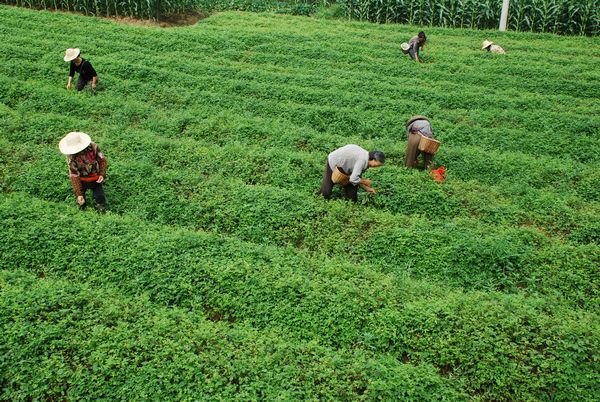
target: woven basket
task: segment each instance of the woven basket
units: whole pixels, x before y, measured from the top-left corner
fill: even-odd
[[[419,151],[434,155],[437,151],[439,147],[440,143],[440,142],[434,139],[429,138],[425,136],[421,135],[421,138],[419,142],[418,147]]]
[[[343,186],[348,184],[349,182],[349,175],[345,174],[339,166],[335,166],[337,167],[333,170],[331,178],[333,183],[343,185]]]
[[[401,46],[402,51],[404,54],[408,54],[409,52],[410,46],[409,44],[405,42],[406,43],[402,43]]]

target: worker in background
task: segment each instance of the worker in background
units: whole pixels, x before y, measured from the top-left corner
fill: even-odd
[[[69,177],[75,194],[77,198],[77,203],[83,211],[86,207],[85,191],[92,190],[98,211],[104,213],[106,209],[106,201],[103,188],[103,184],[107,168],[107,161],[97,144],[93,143],[89,135],[82,132],[70,132],[60,141],[59,146],[60,152],[66,155],[69,172]]]
[[[86,84],[91,81],[92,90],[95,91],[98,79],[96,71],[88,60],[84,59],[80,56],[80,49],[76,48],[70,48],[65,51],[64,61],[70,62],[70,69],[67,86],[67,89],[71,89],[73,79],[76,71],[80,74],[76,85],[77,92],[83,90]]]
[[[326,163],[320,192],[327,199],[331,198],[332,189],[334,184],[338,184],[342,185],[344,193],[344,198],[357,202],[358,187],[360,186],[366,191],[373,194],[377,191],[371,187],[372,181],[361,177],[365,170],[371,167],[377,167],[382,166],[385,162],[385,154],[381,151],[368,151],[357,145],[351,144],[337,149],[329,154]]]
[[[408,52],[412,60],[417,60],[415,61],[420,62],[420,52],[424,50],[424,45],[427,39],[425,33],[422,31],[408,41]]]
[[[432,162],[434,155],[419,150],[418,147],[422,136],[433,139],[433,132],[430,121],[427,117],[418,115],[410,118],[406,123],[407,143],[405,161],[405,166],[411,168],[416,168],[418,165],[418,157],[423,153],[423,168],[428,169]]]
[[[482,50],[486,50],[489,52],[499,54],[506,54],[505,50],[501,47],[497,45],[494,45],[492,41],[484,40],[482,46]]]

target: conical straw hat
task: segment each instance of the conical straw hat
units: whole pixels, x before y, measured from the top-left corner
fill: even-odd
[[[482,50],[483,50],[492,45],[493,43],[492,41],[484,40],[483,43]]]
[[[78,48],[70,48],[65,51],[64,61],[67,62],[69,62],[73,60],[78,57],[80,53],[80,49]]]
[[[73,155],[85,149],[91,143],[91,139],[89,135],[85,133],[81,132],[70,132],[59,142],[59,146],[60,152],[66,155]]]

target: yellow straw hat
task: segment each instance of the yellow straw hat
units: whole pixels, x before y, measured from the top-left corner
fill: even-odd
[[[492,41],[484,40],[483,43],[482,50],[483,50],[492,45],[493,43]]]

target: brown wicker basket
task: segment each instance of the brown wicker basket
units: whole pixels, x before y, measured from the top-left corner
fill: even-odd
[[[333,170],[331,178],[333,183],[343,185],[343,186],[348,184],[349,182],[349,175],[345,174],[339,166],[335,166],[337,167]]]
[[[440,143],[440,142],[434,139],[421,135],[421,138],[419,142],[418,147],[419,151],[434,155],[437,151],[439,147]]]

